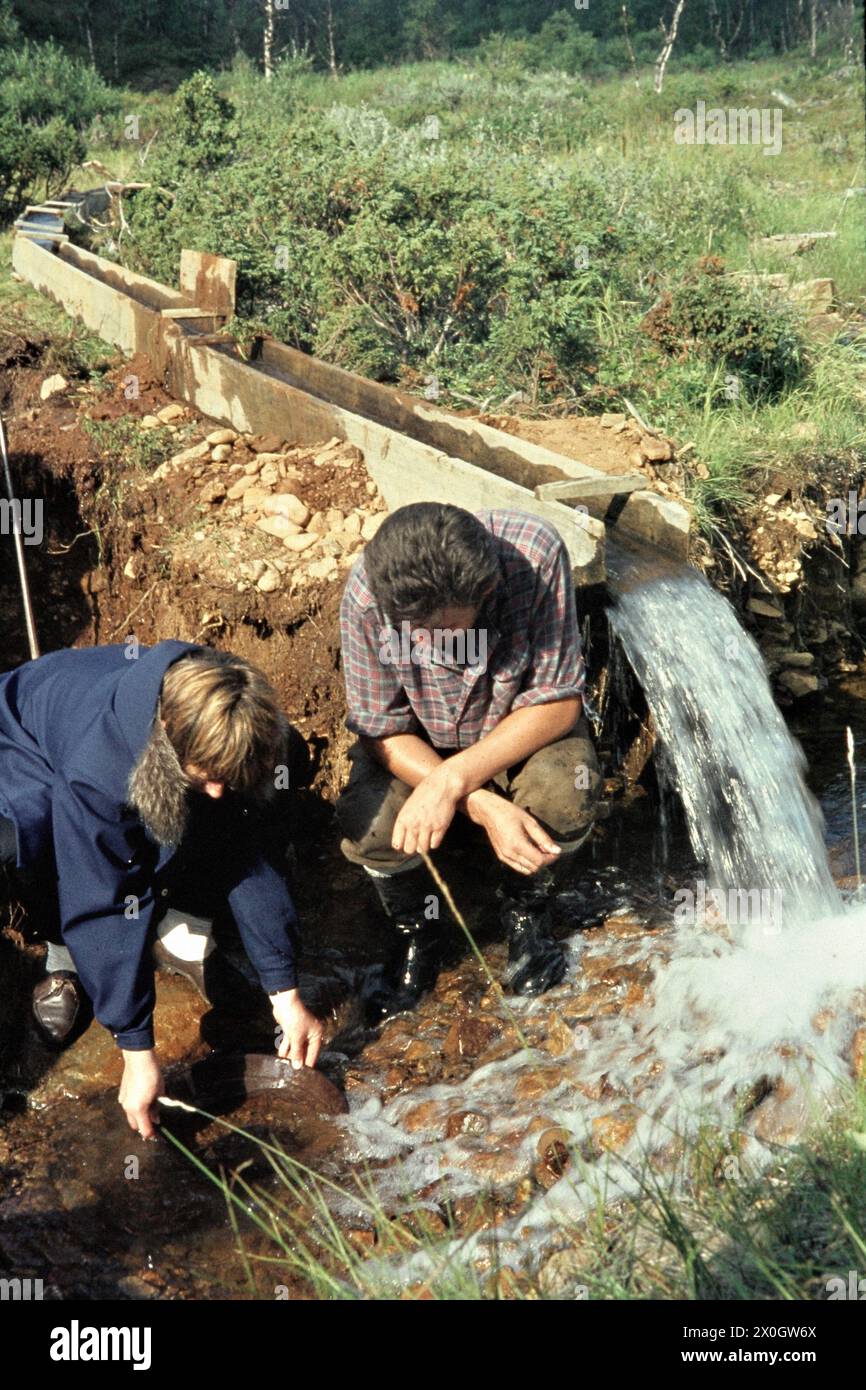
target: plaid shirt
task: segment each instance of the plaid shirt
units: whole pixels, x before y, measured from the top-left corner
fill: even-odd
[[[421,733],[438,749],[464,749],[488,734],[511,710],[581,696],[585,677],[570,563],[562,540],[552,525],[523,512],[486,510],[475,514],[496,540],[500,570],[496,589],[480,610],[462,653],[449,648],[448,635],[438,643],[430,642],[423,651],[412,643],[408,624],[402,633],[389,624],[367,585],[363,554],[353,565],[341,603],[342,654],[348,705],[348,728],[356,734],[380,738],[402,733]]]

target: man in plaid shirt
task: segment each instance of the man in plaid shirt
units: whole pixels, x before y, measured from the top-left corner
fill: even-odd
[[[550,894],[571,854],[589,836],[600,785],[597,761],[582,708],[584,669],[570,565],[564,544],[553,527],[530,514],[508,511],[470,513],[454,506],[420,502],[389,515],[352,569],[341,605],[342,652],[348,704],[348,726],[359,738],[350,753],[353,771],[337,806],[345,855],[370,873],[401,944],[400,961],[370,1004],[375,1018],[414,1006],[438,972],[440,940],[436,925],[425,917],[433,886],[421,857],[440,846],[455,817],[481,827],[500,865],[499,899],[509,942],[509,987],[519,993],[539,993],[562,980],[566,958],[550,931]]]

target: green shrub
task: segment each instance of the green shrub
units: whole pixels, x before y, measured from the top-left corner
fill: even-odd
[[[792,307],[725,274],[721,258],[705,256],[658,305],[646,319],[647,331],[667,352],[682,355],[693,352],[708,361],[726,367],[749,399],[774,399],[800,381],[805,366],[803,342]]]
[[[0,53],[0,110],[22,123],[43,126],[58,117],[76,130],[83,131],[96,117],[118,109],[121,94],[108,86],[91,66],[69,55],[55,43],[36,44],[26,41],[20,47],[3,49]]]

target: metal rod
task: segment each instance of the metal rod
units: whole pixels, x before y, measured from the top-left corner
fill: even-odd
[[[4,422],[0,415],[0,451],[2,458],[5,486],[10,505],[17,564],[24,611],[25,622],[31,659],[39,658],[40,652],[27,573],[21,524],[20,500],[16,500],[8,455]]]

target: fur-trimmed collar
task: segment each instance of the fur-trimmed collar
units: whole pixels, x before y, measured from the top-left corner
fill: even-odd
[[[189,796],[193,790],[159,716],[154,721],[147,743],[130,773],[127,788],[128,803],[139,816],[149,833],[162,845],[178,846],[183,838],[189,816]],[[288,720],[281,712],[278,717],[280,729],[280,748],[276,755],[276,762],[288,758],[291,728]],[[276,792],[275,778],[266,777],[252,795],[253,799],[266,804],[274,799]]]
[[[182,840],[189,816],[188,794],[191,786],[182,768],[176,752],[159,718],[156,718],[143,751],[131,770],[128,782],[128,802],[140,817],[146,828],[161,845],[178,846]]]

